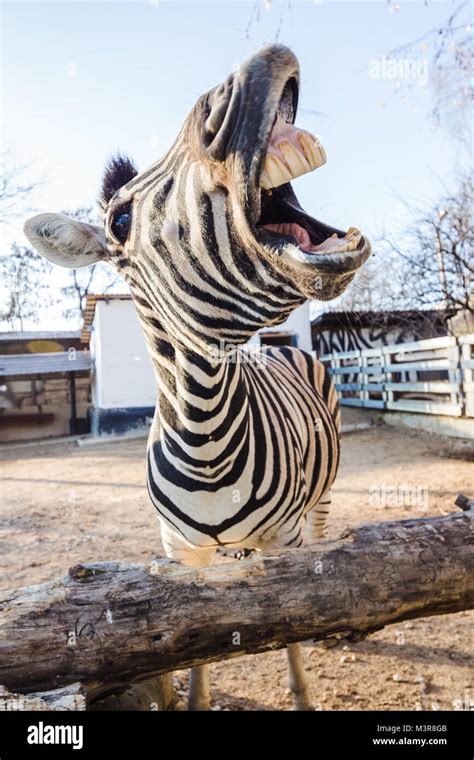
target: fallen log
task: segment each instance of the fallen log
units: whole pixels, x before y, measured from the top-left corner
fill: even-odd
[[[62,688],[49,691],[25,694],[27,695],[13,693],[4,687],[0,685],[0,712],[8,711],[86,711],[87,696],[82,685],[77,683]]]
[[[17,693],[41,692],[81,682],[91,700],[104,697],[171,670],[222,659],[284,647],[287,643],[309,639],[322,640],[334,637],[360,639],[384,626],[415,618],[456,612],[474,608],[474,554],[472,550],[473,510],[447,516],[364,525],[336,539],[277,555],[251,554],[247,559],[193,571],[166,559],[156,560],[150,567],[107,562],[74,566],[63,579],[0,594],[0,684]]]

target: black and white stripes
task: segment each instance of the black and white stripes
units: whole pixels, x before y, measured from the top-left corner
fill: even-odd
[[[327,493],[335,477],[339,455],[337,397],[324,369],[309,355],[292,348],[269,348],[260,352],[259,361],[240,352],[219,362],[211,362],[184,352],[175,357],[175,381],[160,394],[148,456],[148,480],[150,496],[161,517],[191,545],[206,547],[224,545],[261,548],[279,542],[282,547],[301,545],[304,514],[316,506]]]
[[[334,481],[339,457],[337,399],[328,375],[312,356],[293,348],[266,348],[250,353],[240,348],[258,328],[281,322],[304,298],[285,276],[244,243],[229,201],[229,190],[219,185],[213,188],[207,167],[184,161],[174,177],[169,177],[167,160],[164,171],[160,161],[147,175],[131,180],[114,201],[119,207],[132,195],[134,219],[131,236],[124,250],[128,262],[124,269],[148,343],[160,390],[148,453],[147,469],[149,493],[162,521],[189,545],[201,547],[228,545],[236,547],[297,546],[302,542],[303,515],[316,506]],[[179,167],[179,147],[175,146],[175,161]],[[186,559],[180,546],[180,559]]]
[[[147,487],[160,519],[163,544],[168,557],[196,567],[211,564],[218,546],[275,550],[301,546],[306,532],[310,542],[324,536],[331,489],[339,463],[339,413],[337,397],[325,368],[309,354],[294,348],[267,347],[250,353],[243,347],[259,328],[281,324],[295,308],[309,298],[327,300],[341,293],[370,254],[370,244],[355,227],[345,233],[320,222],[302,210],[288,179],[323,164],[323,154],[314,138],[293,127],[298,96],[299,71],[296,57],[284,46],[270,45],[247,61],[225,83],[199,98],[169,152],[141,175],[122,155],[107,166],[101,198],[104,227],[93,227],[57,214],[42,214],[26,222],[25,231],[33,244],[51,261],[73,267],[106,259],[122,273],[130,288],[156,373],[158,397],[147,453]],[[290,681],[297,707],[309,708],[300,656],[294,643],[289,647]],[[201,710],[210,704],[204,667],[192,670],[190,706]]]

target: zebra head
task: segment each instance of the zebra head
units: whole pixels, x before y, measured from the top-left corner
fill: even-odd
[[[248,60],[224,82],[198,99],[169,152],[140,175],[129,160],[118,155],[106,167],[101,196],[103,227],[96,227],[56,214],[41,214],[26,222],[25,231],[32,244],[51,261],[74,268],[107,259],[127,280],[140,315],[145,322],[154,318],[177,345],[205,348],[216,341],[242,344],[259,328],[283,322],[292,310],[309,298],[328,300],[342,293],[370,254],[370,243],[355,227],[346,233],[314,219],[301,208],[289,180],[324,164],[324,151],[314,136],[295,127],[299,85],[298,59],[283,45],[269,45]]]

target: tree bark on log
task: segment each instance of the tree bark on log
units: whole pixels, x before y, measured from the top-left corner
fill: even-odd
[[[150,567],[109,562],[74,566],[63,579],[0,594],[0,684],[13,691],[26,693],[57,689],[79,681],[86,689],[90,700],[102,698],[171,670],[246,654],[281,648],[290,642],[337,637],[359,639],[388,625],[410,619],[460,611],[474,608],[474,554],[472,550],[473,510],[447,516],[364,525],[335,540],[327,540],[312,546],[275,555],[253,554],[245,560],[194,570],[168,560],[156,560]]]
[[[0,711],[86,711],[87,697],[84,687],[78,683],[74,683],[62,688],[49,691],[33,693],[29,693],[25,695],[12,692],[0,685]]]

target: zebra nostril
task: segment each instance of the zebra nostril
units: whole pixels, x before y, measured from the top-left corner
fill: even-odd
[[[216,91],[211,103],[208,104],[208,110],[205,114],[204,131],[204,138],[207,148],[211,143],[218,134],[223,124],[229,105],[232,93],[232,84],[228,85],[221,85]]]
[[[209,115],[205,123],[205,131],[209,136],[214,137],[218,132],[223,122],[227,108],[227,101],[221,101],[213,106]]]

